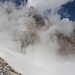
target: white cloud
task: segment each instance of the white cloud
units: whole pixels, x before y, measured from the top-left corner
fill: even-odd
[[[27,75],[75,75],[75,64],[71,62],[71,63],[67,61],[68,62],[63,61],[62,58],[61,58],[56,55],[56,51],[58,51],[59,47],[55,33],[56,33],[56,29],[57,29],[61,32],[68,35],[73,31],[73,22],[72,22],[67,19],[65,19],[61,20],[59,14],[51,12],[52,13],[48,16],[49,18],[47,21],[45,18],[46,24],[48,27],[46,29],[36,30],[35,26],[37,26],[37,24],[35,24],[35,20],[30,16],[31,17],[26,16],[28,15],[27,10],[28,12],[28,8],[23,8],[18,10],[14,8],[13,9],[11,12],[8,12],[7,8],[8,8],[5,4],[4,7],[0,7],[0,56],[2,57],[10,63],[13,67],[24,75],[26,74]],[[41,12],[43,10],[49,9],[47,8],[55,9],[63,4],[67,2],[71,1],[73,0],[45,0],[29,0],[29,4],[33,6],[34,6],[40,10],[41,8]],[[39,39],[37,42],[32,45],[31,44],[24,48],[24,50],[26,53],[22,55],[22,53],[17,53],[20,52],[21,52],[21,40],[22,38],[25,42],[25,44],[28,40],[26,41],[25,36],[25,35],[31,35],[30,34],[26,32],[32,32],[32,31],[38,35]],[[29,36],[29,38],[28,38],[31,42],[31,37]],[[29,25],[29,29],[28,27]],[[13,53],[12,51],[13,49]],[[15,63],[14,61],[15,59]],[[28,34],[25,34],[26,33]],[[5,48],[6,47],[8,48]],[[72,73],[74,74],[71,74]]]
[[[29,0],[28,3],[28,5],[33,6],[34,6],[39,9],[43,10],[50,9],[54,9],[61,6],[62,5],[68,2],[72,1],[74,0]]]

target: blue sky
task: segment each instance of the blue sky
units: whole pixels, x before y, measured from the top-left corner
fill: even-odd
[[[1,0],[0,1],[4,2],[7,1],[12,1],[16,3],[16,5],[19,5],[17,6],[21,5],[21,1],[23,3],[25,1],[27,2],[27,0]]]
[[[69,18],[70,20],[75,21],[75,0],[72,2],[67,3],[63,5],[62,5],[59,11],[57,12],[61,15],[61,19],[65,18]],[[21,5],[21,1],[23,4],[24,0],[0,0],[1,1],[5,2],[6,1],[11,1],[15,2],[17,6]],[[27,2],[28,0],[25,1]]]
[[[61,9],[59,11],[60,15],[61,13],[61,18],[65,18],[63,17],[67,18],[71,19],[69,20],[75,21],[75,1],[67,3],[63,5],[62,5]]]

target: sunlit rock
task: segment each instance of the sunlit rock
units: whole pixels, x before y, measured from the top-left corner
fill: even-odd
[[[1,58],[0,59],[0,75],[22,75],[16,71],[5,61]]]

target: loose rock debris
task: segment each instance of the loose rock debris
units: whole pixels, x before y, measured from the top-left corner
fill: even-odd
[[[16,71],[5,61],[1,58],[0,59],[0,75],[23,75],[21,74]]]

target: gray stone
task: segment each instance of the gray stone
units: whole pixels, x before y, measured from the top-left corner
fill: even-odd
[[[1,58],[0,59],[0,75],[22,75],[16,71],[9,65],[8,64],[8,63]]]

